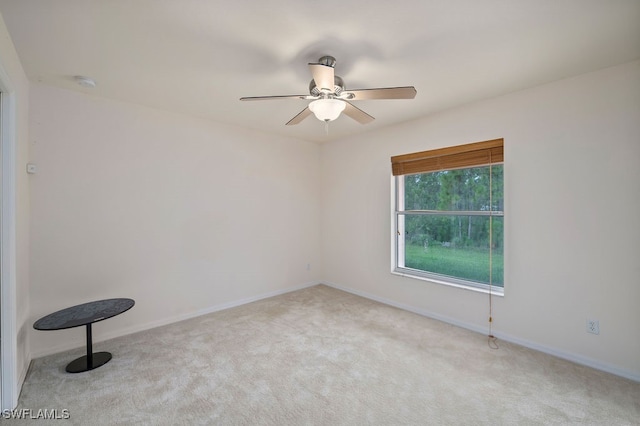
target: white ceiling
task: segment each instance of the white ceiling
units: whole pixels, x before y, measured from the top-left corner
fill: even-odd
[[[422,117],[444,109],[640,58],[640,0],[399,0],[394,2],[379,0],[278,0],[264,1],[234,0],[0,0],[0,10],[30,80],[101,96],[202,117],[221,122],[312,141],[321,142]],[[377,118],[372,124],[362,125],[343,115],[329,125],[328,136],[324,124],[311,116],[297,126],[283,125],[306,106],[308,100],[238,101],[241,96],[307,94],[311,77],[307,65],[327,53],[337,58],[336,71],[350,89],[414,85],[418,92],[415,100],[374,100],[357,102],[357,106]],[[73,75],[88,75],[99,83],[93,90],[75,84]]]

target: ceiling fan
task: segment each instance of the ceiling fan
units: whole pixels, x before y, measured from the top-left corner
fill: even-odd
[[[417,92],[413,86],[346,90],[343,79],[334,73],[336,59],[331,56],[323,56],[315,63],[308,64],[313,77],[309,85],[309,95],[292,95],[245,97],[239,99],[243,101],[286,99],[295,99],[312,100],[309,105],[289,121],[285,125],[296,125],[313,113],[319,120],[327,122],[337,119],[342,112],[359,123],[366,124],[374,120],[372,116],[353,105],[350,101],[385,99],[414,99]]]

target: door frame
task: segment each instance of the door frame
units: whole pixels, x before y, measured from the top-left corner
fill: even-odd
[[[0,391],[0,406],[1,410],[14,409],[17,405],[19,392],[18,387],[17,356],[17,337],[16,270],[16,135],[16,95],[14,87],[2,64],[0,62],[0,157],[1,161],[0,184],[0,315],[0,372],[1,376]]]

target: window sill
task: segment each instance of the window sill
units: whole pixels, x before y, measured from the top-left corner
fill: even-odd
[[[455,282],[437,279],[432,277],[419,275],[408,269],[397,269],[391,270],[391,274],[409,278],[416,279],[433,283],[462,289],[497,296],[504,297],[504,287],[492,286],[490,291],[487,285],[486,288],[473,286]]]

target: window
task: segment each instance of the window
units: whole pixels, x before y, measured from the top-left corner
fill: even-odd
[[[483,142],[391,157],[394,180],[395,205],[393,221],[394,249],[393,273],[466,288],[503,294],[504,285],[503,236],[504,225],[503,168],[503,139]]]

